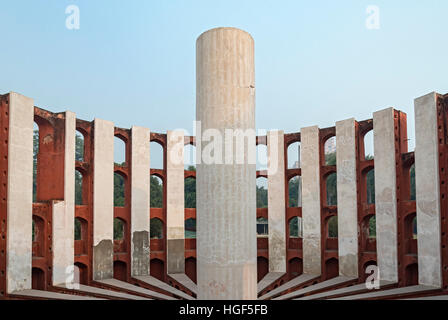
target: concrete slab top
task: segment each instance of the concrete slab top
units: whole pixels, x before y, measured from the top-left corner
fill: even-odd
[[[135,276],[134,278],[141,281],[153,286],[157,287],[161,289],[176,295],[188,300],[195,300],[193,297],[171,286],[166,283],[155,278],[151,276]]]
[[[440,296],[436,296],[420,297],[416,298],[402,299],[398,299],[401,300],[448,300],[448,295],[441,295]]]
[[[259,300],[263,300],[268,299],[282,292],[312,280],[320,277],[320,275],[303,274],[285,283],[277,288],[258,298]]]
[[[97,282],[119,288],[136,292],[151,296],[151,297],[159,299],[168,300],[178,300],[173,297],[154,291],[137,286],[131,284],[126,282],[115,279],[107,279],[103,280],[95,281]]]
[[[267,274],[258,282],[257,287],[257,293],[259,293],[275,281],[282,277],[285,273],[283,272],[270,272]]]
[[[106,296],[113,298],[117,298],[135,300],[150,300],[150,299],[125,293],[118,292],[90,286],[79,284],[79,289],[73,289],[73,291],[77,291],[86,293],[103,295]],[[67,290],[64,285],[61,285],[57,287],[59,287],[63,288]]]
[[[327,298],[336,296],[337,295],[347,294],[352,293],[359,293],[357,292],[368,290],[365,283],[360,284],[347,287],[338,289],[324,292],[308,296],[302,297],[295,300],[310,300]],[[389,286],[394,284],[394,282],[386,281],[380,281],[380,288],[382,287]]]
[[[392,289],[361,294],[331,299],[329,300],[355,300],[360,299],[379,298],[398,295],[402,295],[422,292],[427,291],[436,290],[440,288],[420,285],[414,285],[416,286],[411,286],[399,288]]]
[[[182,273],[180,274],[168,274],[170,277],[174,279],[180,283],[188,289],[194,293],[197,294],[197,286],[186,274]]]
[[[340,276],[324,281],[314,285],[309,286],[305,288],[292,292],[286,294],[278,297],[272,300],[282,300],[291,299],[307,293],[332,287],[333,286],[342,284],[346,282],[352,281],[358,279],[355,277],[351,277]]]
[[[11,295],[21,296],[31,298],[41,298],[53,300],[106,300],[104,299],[87,296],[83,296],[66,294],[54,292],[39,290],[29,289],[31,290],[28,290],[14,291]]]

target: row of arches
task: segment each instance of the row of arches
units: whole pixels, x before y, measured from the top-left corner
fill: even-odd
[[[74,223],[75,227],[74,234],[74,240],[87,240],[88,232],[87,234],[87,229],[88,221],[80,217],[76,217]],[[151,218],[150,221],[150,239],[164,239],[164,225],[163,221],[158,218]],[[119,218],[114,218],[114,240],[121,240],[125,239],[126,229],[127,231],[126,223],[123,219]],[[196,238],[196,219],[192,218],[185,220],[185,239],[192,239]],[[43,227],[43,220],[36,216],[33,216],[33,241],[38,238],[42,236],[40,231]]]
[[[287,168],[290,169],[300,168],[300,148],[301,144],[300,141],[294,141],[287,146]],[[336,159],[336,136],[331,136],[325,141],[324,146],[324,153],[325,165],[335,165]],[[364,159],[367,160],[373,159],[374,155],[373,145],[373,130],[369,130],[364,136]],[[267,146],[261,145],[257,147],[262,149],[261,154],[264,154],[264,149]]]
[[[158,141],[151,141],[151,151],[150,155],[151,159],[151,167],[155,169],[163,169],[164,159],[164,152],[163,147]],[[288,168],[300,168],[300,142],[294,142],[289,145],[287,150],[288,164]],[[115,163],[126,165],[126,143],[121,137],[116,136],[114,140],[114,159]],[[264,144],[257,144],[257,170],[267,170],[267,146]],[[336,137],[333,136],[326,140],[324,145],[325,157],[327,165],[333,162],[333,155],[336,151]],[[186,144],[184,150],[184,162],[186,167],[191,166],[195,166],[196,162],[195,146],[191,144]],[[364,139],[364,143],[365,159],[373,159],[373,129],[365,134]],[[76,161],[83,161],[84,155],[84,133],[78,130],[77,129],[76,138]]]

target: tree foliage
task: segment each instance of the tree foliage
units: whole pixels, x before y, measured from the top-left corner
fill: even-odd
[[[163,184],[156,176],[150,176],[150,208],[162,208],[163,202]],[[124,189],[125,181],[121,175],[115,173],[114,178],[114,206],[125,206],[125,193]],[[185,208],[196,208],[196,181],[193,177],[185,180]],[[34,129],[33,136],[33,201],[36,202],[36,197],[37,183],[36,179],[37,173],[37,158],[39,151],[39,131]],[[328,177],[326,182],[327,194],[327,205],[337,205],[337,183],[336,174],[333,174]],[[296,177],[289,181],[289,207],[298,207],[300,178]],[[367,199],[367,203],[375,204],[374,169],[367,173],[366,181]],[[79,205],[83,204],[83,178],[81,173],[75,170],[75,203]],[[268,205],[268,190],[263,186],[257,186],[256,193],[257,208],[266,208]],[[76,134],[75,160],[80,161],[84,161],[84,139],[82,135]],[[163,225],[161,221],[157,219],[152,219],[150,233],[152,238],[162,237],[163,233]],[[410,172],[410,200],[415,200],[415,167],[412,166]],[[123,238],[123,223],[120,219],[115,219],[114,224],[114,238]],[[336,153],[330,153],[325,155],[325,165],[336,165]],[[292,238],[297,236],[297,219],[290,220],[290,230]],[[369,234],[372,238],[376,236],[375,223],[375,216],[369,222]],[[333,222],[329,223],[329,234],[337,236],[337,218]],[[81,223],[75,219],[75,239],[81,239]],[[193,218],[194,221],[187,221],[185,227],[190,232],[196,231],[196,222]],[[193,166],[189,166],[187,170],[192,172],[197,169]],[[373,159],[373,156],[367,155],[366,160]]]

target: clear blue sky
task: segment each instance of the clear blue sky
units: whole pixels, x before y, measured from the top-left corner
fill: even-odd
[[[413,99],[432,91],[448,93],[448,63],[447,58],[448,0],[391,1],[364,0],[342,1],[252,1],[236,0],[214,1],[184,1],[42,0],[2,0],[0,8],[0,93],[15,91],[34,98],[37,106],[56,112],[71,110],[81,119],[90,120],[96,117],[113,121],[118,126],[127,128],[133,125],[145,126],[153,131],[164,132],[168,129],[185,128],[191,132],[195,113],[195,40],[201,33],[211,28],[222,26],[238,27],[251,33],[255,40],[256,60],[256,119],[258,128],[277,129],[294,132],[305,126],[316,125],[323,127],[333,126],[336,121],[352,117],[361,120],[371,118],[374,111],[392,106],[408,113],[409,136],[413,150],[414,128]],[[80,30],[67,30],[65,8],[72,3],[80,7]],[[377,5],[380,10],[380,30],[368,30],[365,26],[367,5]]]

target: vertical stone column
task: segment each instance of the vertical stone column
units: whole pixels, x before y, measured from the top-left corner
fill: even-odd
[[[185,217],[184,208],[184,135],[183,131],[168,131],[167,134],[167,273],[172,274],[185,273],[185,241],[184,218]]]
[[[285,202],[285,180],[284,141],[284,135],[283,131],[268,131],[267,136],[268,164],[268,215],[269,237],[269,272],[286,272],[286,243]]]
[[[197,40],[197,100],[196,119],[201,122],[196,128],[197,148],[197,219],[198,299],[257,299],[256,230],[256,181],[255,148],[255,110],[254,41],[248,33],[234,28],[218,28],[203,33]],[[226,139],[226,163],[224,163],[224,152],[223,143],[225,131],[240,129],[236,134],[238,139],[247,134],[247,138],[235,148],[228,148],[230,140]],[[245,156],[243,161],[236,163],[240,156]],[[252,155],[253,164],[248,159],[248,155]]]
[[[145,276],[150,274],[150,193],[150,130],[142,127],[133,126],[131,130],[131,225],[131,276]]]
[[[415,99],[415,130],[416,136],[415,159],[417,224],[418,240],[418,252],[419,284],[440,287],[442,286],[441,234],[440,182],[439,175],[439,149],[437,115],[437,94],[433,92],[419,98]]]
[[[65,137],[64,146],[64,201],[53,201],[52,217],[53,227],[52,249],[53,251],[53,278],[52,276],[53,285],[60,285],[67,282],[72,283],[73,279],[74,251],[74,228],[75,206],[75,145],[76,123],[76,118],[73,112],[67,111],[65,114],[65,129],[64,133]]]
[[[301,128],[301,163],[302,185],[302,212],[303,234],[303,273],[317,275],[321,275],[321,230],[320,185],[319,129],[317,126]]]
[[[34,100],[14,92],[9,92],[9,126],[8,149],[8,173],[7,196],[7,265],[6,273],[7,285],[7,293],[28,289],[32,288],[32,207],[33,163],[33,132]]]
[[[355,121],[352,117],[351,119],[336,122],[337,168],[337,192],[338,214],[338,242],[339,264],[339,272],[340,276],[358,277],[358,249],[357,196],[357,181],[356,158],[356,144]]]
[[[94,235],[93,260],[93,280],[100,280],[108,279],[113,277],[113,236],[114,204],[113,198],[114,194],[114,126],[112,122],[99,119],[94,119],[94,148],[93,171],[93,231]]]
[[[398,282],[397,232],[397,211],[396,188],[396,168],[395,145],[394,118],[394,110],[392,107],[373,113],[374,143],[375,165],[375,200],[376,222],[377,255],[380,279],[385,281]]]

